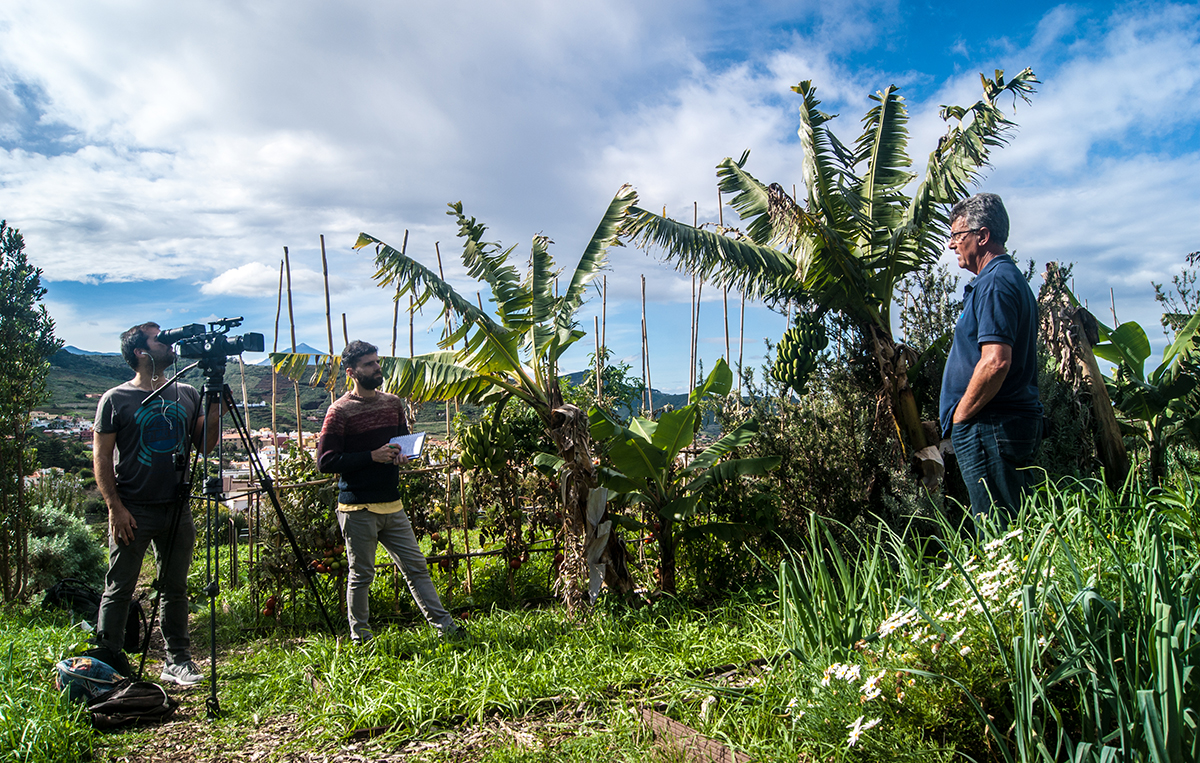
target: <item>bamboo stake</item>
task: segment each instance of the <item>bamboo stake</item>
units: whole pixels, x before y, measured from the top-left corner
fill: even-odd
[[[446,436],[448,442],[451,438],[451,416],[450,414],[451,404],[448,399],[445,403],[445,416]],[[441,280],[445,281],[444,271],[440,254],[440,249],[439,242],[435,241],[435,252],[437,259],[439,271],[439,276]],[[453,328],[452,315],[448,309],[446,312],[446,337],[453,335]],[[468,586],[470,583],[470,571],[468,568]],[[450,349],[454,350],[454,345],[450,344]],[[449,472],[447,472],[447,479],[449,479]],[[447,489],[449,492],[449,485]]]
[[[334,348],[332,331],[330,297],[328,277],[328,269],[324,234],[320,234],[320,242],[324,290],[325,304],[325,311],[330,357],[334,357]],[[336,380],[330,388],[330,402],[333,403],[335,398],[334,388]]]
[[[741,296],[740,320],[739,339],[738,381],[738,391],[739,405],[741,400],[742,386],[742,375],[744,342],[745,295],[742,291]]]
[[[1120,323],[1117,317],[1115,310],[1115,299],[1114,292],[1112,287],[1110,287],[1110,307],[1112,315],[1114,327],[1115,328],[1120,325]]]
[[[598,403],[602,393],[602,380],[601,349],[599,333],[599,317],[594,315],[595,363],[595,382],[596,396]]]
[[[606,332],[607,286],[607,275],[602,276],[602,304],[601,339],[602,347],[607,351]]]
[[[409,298],[409,316],[410,350],[410,359],[415,356],[414,345],[415,341],[414,320],[414,308],[415,298],[410,290]]]
[[[725,359],[727,363],[731,363],[729,322],[728,297],[728,288],[724,286],[722,290],[724,321],[725,351]]]
[[[699,360],[699,348],[698,344],[700,329],[700,319],[703,285],[704,285],[703,278],[700,278],[698,284],[695,323],[696,327],[693,338],[693,353],[696,357],[698,366]],[[693,389],[699,385],[699,368],[697,367],[693,375],[694,382]]]
[[[341,314],[344,340],[345,344],[349,345],[347,322],[346,312]]]
[[[690,331],[689,342],[689,355],[690,359],[688,385],[689,393],[695,388],[696,350],[697,315],[696,313],[697,299],[696,278],[695,274],[692,274],[691,285]]]
[[[284,253],[287,287],[287,299],[289,311],[289,320],[292,349],[293,354],[298,352],[295,329],[290,271],[290,259],[288,249],[285,245]],[[298,383],[293,381],[295,398],[296,429],[300,449],[303,450],[304,446],[299,387]]]
[[[392,338],[391,345],[391,353],[392,357],[396,357],[396,351],[398,328],[399,302],[401,288],[401,284],[397,280],[396,290],[396,294],[393,300],[394,305]]]
[[[645,291],[646,285],[644,273],[641,277],[642,299],[642,335],[644,380],[646,392],[646,398],[651,419],[653,416],[653,399],[652,395],[650,365],[649,359],[648,336],[646,314],[646,293]]]
[[[391,356],[396,357],[396,351],[398,324],[399,300],[401,289],[401,283],[397,278],[396,291],[394,302],[393,329],[392,333]],[[409,233],[408,229],[405,229],[401,253],[403,257],[406,252],[407,242]]]
[[[271,369],[272,377],[271,426],[272,434],[272,444],[275,456],[274,461],[276,483],[279,481],[279,457],[277,427],[277,408],[276,410],[278,376],[273,365]],[[273,352],[278,353],[279,326],[282,304],[284,277],[284,262],[281,258],[279,269],[279,283]]]

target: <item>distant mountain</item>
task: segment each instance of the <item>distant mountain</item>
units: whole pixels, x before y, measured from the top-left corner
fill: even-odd
[[[112,356],[119,355],[119,353],[110,353],[90,351],[79,348],[72,345],[66,345],[62,350],[73,355],[90,356],[96,356],[100,355],[105,356]]]
[[[299,343],[296,351],[298,354],[319,355],[327,355],[327,351],[319,350],[305,343]],[[266,357],[257,363],[257,365],[270,365],[270,358]],[[287,352],[291,350],[286,347],[281,347],[280,352]],[[314,364],[310,361],[310,365]]]

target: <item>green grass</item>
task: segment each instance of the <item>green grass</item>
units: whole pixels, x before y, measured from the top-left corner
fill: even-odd
[[[477,567],[471,643],[442,644],[425,624],[402,620],[380,627],[373,648],[362,650],[304,625],[311,612],[265,637],[243,627],[264,622],[248,609],[246,589],[222,593],[220,698],[224,716],[205,731],[220,749],[237,749],[251,730],[293,713],[302,727],[273,753],[340,750],[355,730],[381,728],[378,750],[480,728],[497,728],[489,747],[469,759],[485,761],[641,761],[656,754],[634,711],[647,704],[760,760],[795,760],[799,755],[831,760],[998,761],[1103,760],[1104,754],[1151,761],[1180,759],[1194,753],[1199,576],[1195,539],[1200,493],[1186,481],[1168,491],[1117,498],[1098,485],[1070,483],[1044,490],[1007,533],[988,533],[980,541],[943,526],[938,538],[906,539],[884,532],[840,556],[819,526],[784,569],[786,605],[741,596],[707,609],[670,599],[636,610],[605,602],[580,622],[570,622],[557,606],[528,610],[487,605],[507,583],[500,562]],[[5,612],[0,657],[5,657],[6,718],[36,718],[25,738],[7,732],[0,760],[38,759],[32,750],[53,749],[56,760],[83,760],[91,743],[79,716],[46,690],[49,666],[76,638],[65,622],[38,614]],[[151,731],[104,738],[102,753],[111,758],[150,740]],[[728,663],[742,665],[766,657],[766,668],[702,677],[699,671]],[[206,606],[191,626],[197,643],[207,639]],[[420,753],[418,760],[457,759],[443,748]],[[532,562],[520,571],[544,582],[545,570]],[[385,582],[377,611],[390,606],[390,582]],[[187,695],[201,719],[204,693]],[[524,729],[521,743],[498,724]]]
[[[91,753],[93,741],[90,725],[79,708],[68,703],[54,685],[54,665],[64,656],[74,653],[87,636],[80,629],[71,627],[65,615],[51,615],[38,609],[0,608],[0,761],[69,761],[86,759]]]

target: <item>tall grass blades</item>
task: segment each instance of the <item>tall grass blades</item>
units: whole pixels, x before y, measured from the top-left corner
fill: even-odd
[[[857,554],[848,559],[823,519],[814,513],[809,516],[808,543],[801,554],[789,549],[781,563],[777,581],[784,641],[788,649],[802,660],[830,663],[844,658],[855,645],[869,634],[869,622],[878,622],[885,610],[881,558],[883,528],[879,530],[873,543],[863,544],[849,532]]]
[[[0,609],[0,761],[68,763],[90,759],[92,754],[92,728],[80,706],[71,704],[53,685],[53,666],[62,656],[72,653],[83,639],[81,630],[64,628],[65,622],[62,617],[51,617],[37,610]]]

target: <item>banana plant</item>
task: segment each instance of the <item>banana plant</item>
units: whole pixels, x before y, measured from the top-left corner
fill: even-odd
[[[604,442],[611,468],[601,468],[600,483],[614,492],[628,494],[655,517],[653,532],[659,547],[659,576],[661,588],[670,593],[676,592],[675,553],[680,537],[675,531],[675,523],[691,521],[703,506],[704,487],[744,476],[760,476],[777,467],[781,457],[722,459],[735,449],[749,443],[758,429],[758,423],[750,419],[689,460],[679,460],[681,452],[692,444],[701,420],[701,403],[706,397],[727,395],[732,385],[732,371],[721,358],[703,384],[692,392],[686,406],[663,413],[657,421],[634,417],[627,426],[602,408],[593,407],[590,413],[592,437]],[[691,533],[728,531],[728,525],[702,524],[688,528]]]
[[[948,207],[965,195],[968,187],[988,161],[990,150],[1006,143],[1006,134],[1014,125],[997,104],[1003,95],[1028,99],[1038,81],[1028,67],[1007,82],[999,69],[992,80],[982,75],[983,98],[970,107],[944,106],[940,114],[951,125],[929,156],[925,176],[910,197],[905,190],[914,178],[908,153],[907,106],[894,85],[871,96],[876,105],[864,116],[862,133],[851,147],[842,143],[828,126],[835,116],[822,112],[811,80],[791,88],[801,96],[799,137],[802,151],[803,199],[794,199],[780,184],[765,184],[747,172],[748,150],[737,161],[727,157],[717,165],[718,185],[746,225],[745,231],[721,226],[714,231],[693,227],[635,207],[624,231],[645,245],[660,246],[668,260],[721,286],[739,289],[749,297],[781,304],[812,305],[812,310],[787,337],[789,346],[777,377],[796,377],[792,369],[811,370],[816,364],[797,360],[796,354],[816,355],[823,347],[823,332],[811,330],[812,324],[830,312],[840,313],[858,327],[874,360],[905,445],[914,453],[928,446],[906,371],[915,355],[893,341],[890,312],[896,288],[903,277],[938,259],[949,231]],[[803,389],[805,378],[790,378],[793,388]]]
[[[1187,321],[1164,351],[1162,362],[1150,374],[1145,374],[1145,362],[1152,352],[1145,330],[1135,322],[1124,322],[1112,330],[1100,324],[1100,337],[1106,341],[1093,347],[1094,354],[1116,365],[1114,378],[1105,378],[1114,406],[1129,419],[1131,431],[1148,445],[1151,484],[1161,486],[1167,475],[1167,445],[1178,436],[1185,435],[1200,445],[1200,393],[1196,390],[1200,381],[1200,310]]]
[[[564,403],[558,380],[558,362],[567,349],[585,335],[575,318],[593,278],[606,265],[606,253],[637,197],[631,186],[623,186],[613,198],[585,249],[562,296],[555,296],[556,267],[545,235],[534,236],[525,277],[507,261],[516,248],[485,241],[486,226],[464,213],[461,202],[451,204],[448,214],[456,219],[463,244],[462,261],[471,277],[482,280],[491,291],[495,317],[458,292],[437,273],[374,236],[361,232],[354,248],[374,247],[377,285],[393,292],[397,300],[412,293],[417,308],[432,300],[442,304],[441,316],[452,315],[458,320],[457,328],[447,331],[438,344],[441,350],[409,358],[381,358],[385,391],[418,401],[459,399],[479,406],[518,398],[534,409],[542,420],[562,462],[563,523],[568,540],[559,588],[568,609],[574,612],[584,599],[580,584],[587,576],[586,550],[596,539],[596,524],[588,521],[587,507],[597,487],[587,416],[575,406]],[[624,543],[612,532],[599,559],[605,583],[623,594],[632,589]],[[271,356],[276,371],[297,380],[309,376],[307,354],[276,353]],[[336,375],[336,357],[320,357],[311,383],[319,383]]]

